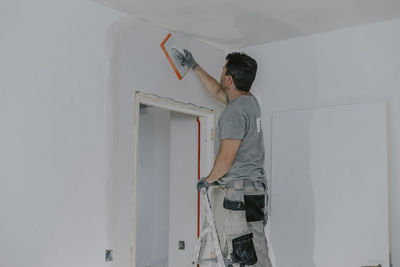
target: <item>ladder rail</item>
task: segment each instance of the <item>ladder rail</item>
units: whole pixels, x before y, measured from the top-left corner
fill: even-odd
[[[225,264],[223,258],[222,252],[219,241],[215,225],[214,218],[211,208],[210,199],[208,194],[207,189],[203,188],[200,192],[201,202],[204,210],[207,223],[207,227],[202,230],[196,244],[195,248],[193,264],[199,264],[200,262],[199,257],[203,239],[209,234],[210,234],[214,251],[216,257],[217,267],[225,267]]]

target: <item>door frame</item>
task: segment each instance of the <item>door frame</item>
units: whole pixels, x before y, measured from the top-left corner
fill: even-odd
[[[139,132],[140,112],[140,105],[143,104],[164,109],[170,111],[181,113],[198,117],[201,124],[200,140],[201,152],[201,163],[200,174],[203,176],[211,170],[214,162],[214,127],[216,112],[212,109],[195,105],[196,104],[180,102],[170,98],[162,97],[152,94],[145,93],[140,91],[136,91],[134,105],[134,140],[133,163],[132,196],[132,220],[130,248],[131,252],[130,266],[135,267],[136,263],[136,213],[137,209],[136,202],[136,189],[137,173],[138,151]]]

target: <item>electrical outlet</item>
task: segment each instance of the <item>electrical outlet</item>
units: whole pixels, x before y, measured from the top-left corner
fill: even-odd
[[[185,248],[185,241],[179,241],[178,248],[180,250],[184,250]]]
[[[106,262],[113,261],[113,252],[110,248],[109,250],[106,250],[105,253],[105,260]]]

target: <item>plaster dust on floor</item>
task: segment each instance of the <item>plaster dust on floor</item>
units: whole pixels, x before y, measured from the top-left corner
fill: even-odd
[[[264,0],[241,1],[237,0],[216,0],[193,1],[171,0],[167,1],[157,0],[92,0],[97,2],[172,31],[185,33],[191,37],[223,49],[243,47],[283,40],[300,36],[324,32],[400,17],[400,0],[384,0],[380,1],[366,0],[347,0],[328,1],[307,0],[296,2],[285,0],[280,1]]]

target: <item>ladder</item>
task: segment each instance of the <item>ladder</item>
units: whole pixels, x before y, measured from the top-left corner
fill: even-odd
[[[224,262],[220,245],[216,229],[213,215],[210,202],[209,196],[206,188],[202,188],[200,192],[201,203],[205,212],[206,227],[202,230],[196,243],[194,252],[193,265],[199,264],[200,266],[219,267],[224,267],[226,266]],[[207,236],[211,238],[212,247],[214,251],[215,257],[208,259],[200,259],[200,255],[201,251],[206,245]]]

